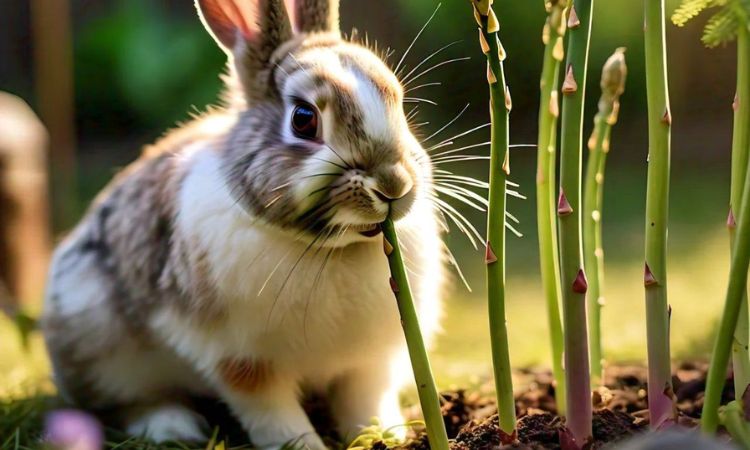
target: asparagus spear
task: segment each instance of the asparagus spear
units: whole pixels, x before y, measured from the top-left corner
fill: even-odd
[[[592,414],[585,293],[587,288],[581,241],[581,201],[582,140],[586,79],[594,0],[574,0],[571,4],[567,22],[569,36],[564,80],[562,88],[563,95],[560,179],[560,190],[558,204],[560,251],[562,282],[563,325],[565,337],[565,361],[567,396],[567,446],[585,447],[592,438]]]
[[[560,273],[555,203],[556,181],[557,126],[559,114],[559,98],[558,89],[561,63],[564,58],[564,48],[563,39],[566,29],[565,12],[566,0],[546,0],[545,5],[548,14],[543,33],[545,48],[541,81],[537,154],[537,217],[541,276],[547,306],[548,324],[551,341],[553,375],[556,383],[555,390],[557,410],[560,415],[565,415],[565,400],[566,394],[563,364],[563,333],[559,304],[561,296]]]
[[[413,370],[419,398],[423,413],[430,447],[435,450],[449,450],[448,439],[440,405],[440,401],[421,332],[415,307],[394,224],[390,216],[382,224],[384,240],[384,251],[387,255],[391,274],[391,286],[396,298]]]
[[[619,109],[619,98],[624,91],[627,68],[625,63],[624,48],[619,48],[606,62],[603,69],[601,83],[602,94],[598,103],[599,110],[594,119],[594,129],[588,144],[590,150],[585,178],[584,201],[584,252],[588,278],[587,304],[588,308],[592,386],[599,386],[603,375],[603,363],[600,321],[600,314],[604,301],[602,290],[604,275],[601,219],[603,204],[603,185],[606,160],[610,147],[610,137],[612,126],[617,122]]]
[[[493,0],[470,0],[474,9],[475,18],[479,26],[479,37],[481,49],[487,58],[487,78],[490,94],[491,134],[488,223],[485,261],[486,269],[491,343],[500,428],[503,433],[502,440],[506,444],[516,440],[516,417],[512,383],[505,310],[505,289],[506,267],[505,263],[506,233],[506,181],[510,170],[509,161],[509,115],[512,105],[509,89],[506,84],[503,63],[505,52],[498,37],[499,23],[492,7]]]

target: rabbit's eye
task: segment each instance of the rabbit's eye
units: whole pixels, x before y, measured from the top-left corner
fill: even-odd
[[[311,105],[305,104],[301,104],[296,106],[292,114],[292,128],[297,136],[306,139],[316,139],[318,136],[318,115],[316,110]]]

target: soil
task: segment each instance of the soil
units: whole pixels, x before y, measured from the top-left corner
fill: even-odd
[[[517,431],[517,443],[502,445],[496,407],[491,386],[482,385],[472,390],[453,390],[442,393],[444,400],[442,409],[448,435],[452,439],[451,450],[538,449],[561,449],[560,437],[565,425],[564,420],[557,416],[554,399],[554,387],[550,372],[527,370],[518,374],[517,384],[527,387],[515,397],[518,420]],[[595,391],[592,398],[594,408],[593,441],[588,448],[597,449],[647,430],[648,423],[646,370],[642,367],[628,366],[608,367],[605,379],[605,386]],[[679,424],[688,428],[697,427],[703,402],[707,365],[700,363],[684,363],[675,369],[673,380],[675,394],[679,411]],[[429,446],[424,432],[420,431],[399,450],[428,450]],[[723,402],[733,401],[731,373],[725,388]],[[418,410],[415,406],[414,415],[416,419]]]

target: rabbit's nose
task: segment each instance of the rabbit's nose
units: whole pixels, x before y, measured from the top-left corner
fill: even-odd
[[[397,165],[391,167],[386,170],[379,170],[375,177],[376,184],[372,189],[376,197],[385,203],[389,203],[404,197],[411,191],[414,185],[410,173],[401,165]]]

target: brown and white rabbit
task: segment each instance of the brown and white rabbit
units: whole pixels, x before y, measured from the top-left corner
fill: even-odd
[[[204,422],[184,400],[192,395],[212,395],[226,402],[259,448],[275,449],[298,439],[312,449],[325,449],[299,402],[302,387],[326,392],[342,435],[350,439],[375,415],[387,426],[402,424],[397,392],[411,376],[395,300],[388,283],[389,273],[378,226],[391,208],[401,234],[424,334],[431,337],[438,325],[444,256],[439,223],[430,197],[432,176],[429,158],[409,128],[402,105],[403,86],[384,62],[368,49],[340,38],[337,0],[197,0],[202,21],[230,59],[229,90],[235,95],[229,104],[170,133],[115,178],[95,202],[84,219],[55,252],[48,285],[43,324],[58,389],[69,400],[90,411],[116,413],[127,432],[157,440],[201,440]]]

